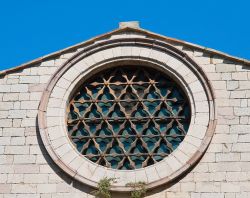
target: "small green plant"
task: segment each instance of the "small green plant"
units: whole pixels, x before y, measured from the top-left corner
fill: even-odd
[[[125,185],[129,187],[130,187],[134,190],[131,191],[131,198],[142,198],[146,196],[146,191],[147,191],[146,187],[146,183],[144,182],[136,182],[134,183],[129,183]]]
[[[111,198],[111,194],[110,190],[111,186],[111,183],[115,183],[116,182],[116,178],[110,178],[104,177],[106,178],[101,179],[98,184],[98,188],[95,192],[94,190],[94,194],[96,197],[103,198]]]

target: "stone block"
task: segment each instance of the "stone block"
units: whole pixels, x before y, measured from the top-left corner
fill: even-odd
[[[247,72],[236,72],[232,73],[232,79],[235,80],[248,80]]]
[[[13,136],[11,137],[18,136],[24,136],[24,128],[4,128],[3,131],[3,136]],[[1,123],[1,119],[0,121]]]
[[[38,67],[40,68],[36,68],[38,69],[36,73],[37,75],[42,76],[47,75],[51,75],[56,71],[57,67]]]
[[[42,95],[42,92],[33,92],[31,93],[30,94],[30,99],[28,100],[34,101],[38,100],[39,102]]]
[[[24,181],[23,176],[24,178],[23,174],[8,174],[8,177],[7,182],[10,183],[14,184],[17,183],[15,184],[22,183],[23,183],[23,179]]]
[[[248,105],[248,99],[241,99],[241,103],[240,106],[243,107],[247,107]],[[250,114],[250,113],[249,112],[249,114]]]
[[[240,161],[240,153],[216,153],[216,160],[217,162],[221,162],[222,160],[222,162],[233,161]]]
[[[19,101],[28,100],[29,100],[30,94],[31,93],[19,93]]]
[[[19,96],[19,93],[5,93],[7,94],[3,94],[3,101],[14,101],[18,100]],[[2,91],[1,88],[0,90]]]
[[[212,81],[212,86],[213,84],[214,89],[219,90],[226,90],[226,81]]]
[[[43,184],[48,183],[48,174],[24,174],[24,183],[31,184]]]
[[[1,165],[0,163],[0,173],[9,173],[7,174],[12,173],[14,173],[14,169],[12,165],[8,164],[7,165],[5,164]]]
[[[56,86],[53,90],[51,94],[51,97],[54,98],[62,99],[64,97],[66,90],[63,88],[58,87]]]
[[[194,182],[208,182],[210,179],[210,173],[199,173],[195,172],[194,175]]]
[[[189,85],[189,86],[194,94],[195,93],[196,93],[204,91],[203,90],[203,88],[199,81],[196,81],[190,84]]]
[[[12,164],[13,160],[13,155],[0,155],[0,164]]]
[[[215,97],[218,98],[229,98],[230,94],[230,92],[225,90],[215,90]]]
[[[26,110],[21,110],[17,109],[19,110],[9,110],[8,117],[9,118],[25,118],[26,116]]]
[[[34,164],[36,160],[36,156],[34,155],[15,155],[14,158],[14,164]]]
[[[234,110],[234,114],[237,116],[250,116],[250,107],[239,108],[235,107]]]
[[[11,194],[12,193],[19,193],[23,194],[28,193],[36,193],[36,185],[32,184],[12,184]]]
[[[64,78],[67,80],[71,82],[75,80],[74,79],[78,77],[80,74],[80,73],[77,69],[73,68],[71,68],[63,75],[63,79]]]
[[[181,191],[184,192],[194,192],[195,190],[195,183],[193,182],[184,182],[186,183],[181,183]]]
[[[29,147],[27,146],[6,146],[5,149],[5,154],[10,154],[19,155],[28,154],[29,152]]]
[[[226,180],[226,172],[214,172],[210,173],[210,181],[218,182],[221,181],[219,182],[224,181]]]
[[[248,116],[241,116],[240,119],[240,124],[250,124],[250,120]]]
[[[230,128],[230,133],[243,134],[248,134],[250,130],[250,125],[232,125]]]
[[[20,76],[20,83],[25,84],[39,83],[39,78],[41,77],[37,76]]]
[[[249,142],[250,144],[250,133],[248,134],[239,134],[238,142]]]
[[[6,184],[7,182],[7,174],[0,174],[0,184]],[[1,196],[0,195],[0,197],[1,197]]]
[[[65,183],[59,183],[57,184],[56,185],[56,192],[59,193],[67,193],[71,192],[71,186],[69,184]]]
[[[248,81],[239,81],[239,89],[244,90],[249,90],[250,88],[250,82]]]
[[[35,127],[36,125],[36,118],[25,118],[22,120],[21,127]]]
[[[250,144],[248,143],[236,143],[238,144],[234,144],[232,148],[232,151],[237,152],[250,152]]]
[[[166,197],[170,197],[173,198],[171,197],[176,198],[190,198],[190,196],[188,192],[166,192]],[[158,196],[154,197],[154,196],[151,198],[155,198]]]
[[[240,162],[222,162],[218,163],[210,163],[208,164],[209,168],[209,171],[212,172],[223,172],[228,171],[235,172],[239,172],[241,171]]]
[[[27,118],[36,118],[38,113],[38,110],[27,110],[26,114]]]
[[[201,57],[196,57],[194,58],[197,63],[203,65],[210,65],[211,64],[210,57],[208,56],[199,56]]]
[[[10,145],[10,139],[12,138],[8,137],[0,137],[0,145]]]
[[[224,193],[201,193],[201,198],[224,198]]]
[[[48,83],[48,82],[51,77],[50,75],[42,75],[44,76],[40,76],[40,79],[39,83],[44,84]]]
[[[221,63],[223,64],[216,64],[216,72],[232,72],[236,71],[236,66],[233,64],[225,64]]]
[[[13,168],[14,168],[14,172],[19,174],[24,173],[30,174],[35,173],[39,173],[39,165],[33,164],[22,164],[18,165],[14,165]]]
[[[61,88],[67,89],[70,85],[71,84],[70,81],[66,80],[65,78],[61,77],[57,83],[57,86]]]
[[[246,162],[250,161],[250,152],[244,152],[246,153],[241,153],[241,161],[248,161]],[[250,177],[250,174],[249,175]]]
[[[215,162],[215,153],[205,153],[205,154],[202,159],[202,162],[207,163],[211,162]]]
[[[25,141],[26,145],[38,145],[38,141],[37,136],[27,136],[26,139],[26,143]]]
[[[36,156],[36,164],[46,164],[50,162],[52,160],[46,160],[49,159],[49,155],[43,154],[44,155],[38,154]]]
[[[53,174],[56,172],[47,164],[43,165],[38,166],[40,167],[40,173],[49,173]]]
[[[10,127],[12,127],[12,119],[0,119],[0,126],[3,127],[7,127],[2,129],[4,130],[3,131],[9,130],[7,128]]]
[[[230,126],[226,125],[216,125],[215,133],[225,133],[223,134],[228,133],[229,133],[230,129]]]
[[[226,124],[231,125],[235,125],[239,124],[239,119],[240,121],[239,117],[233,116],[227,116],[223,115],[225,116],[218,116],[218,119],[217,123],[220,124],[224,125]]]
[[[29,92],[43,92],[46,86],[46,84],[44,83],[40,83],[36,84],[29,84],[28,88]]]
[[[148,182],[147,177],[145,170],[136,170],[135,177],[135,181],[137,182],[141,181]],[[163,172],[161,172],[163,176],[164,173],[165,172],[167,171],[165,169],[164,172]],[[157,171],[161,178],[161,176],[159,173],[158,169]]]
[[[17,194],[16,198],[52,198],[50,196],[46,197],[44,195],[46,194],[42,194],[41,196],[38,194],[26,193],[24,194]]]
[[[21,101],[21,109],[38,109],[39,101]]]
[[[196,190],[194,191],[199,192],[212,192],[210,193],[215,192],[220,192],[220,186],[217,186],[215,182],[200,182],[196,183]]]
[[[48,61],[44,61],[39,65],[41,66],[45,67],[43,66],[48,67],[53,67],[55,65],[55,61],[53,60],[46,60]]]
[[[203,65],[202,67],[205,72],[209,73],[213,72],[212,73],[216,72],[215,69],[215,65],[213,64],[206,64],[208,65]]]
[[[56,189],[56,184],[38,184],[37,187],[37,192],[40,193],[56,193],[57,192]]]
[[[236,143],[238,138],[238,135],[236,134],[214,134],[214,136],[212,140],[213,143]]]
[[[8,117],[8,110],[1,111],[0,109],[0,119],[4,119]]]
[[[0,193],[5,193],[3,194],[11,193],[11,184],[0,184]]]
[[[28,92],[28,85],[26,84],[14,84],[16,85],[11,85],[11,89],[10,92]]]
[[[151,53],[152,50],[149,48],[141,48],[140,53],[140,57],[149,57]],[[128,56],[132,54],[132,52],[131,48],[129,48],[131,49],[127,48],[127,53],[126,53]],[[123,51],[122,49],[122,53],[123,55]]]
[[[4,146],[0,146],[0,154],[4,154],[4,149],[5,147]]]
[[[48,175],[48,182],[51,183],[59,183],[63,182],[63,180],[59,175],[55,174],[46,174],[44,175]]]
[[[6,93],[10,92],[11,88],[11,86],[9,85],[0,85],[0,89],[2,93]]]
[[[148,182],[154,181],[161,178],[159,177],[158,173],[154,167],[147,167],[146,169],[145,167],[145,171],[148,179]]]
[[[237,81],[228,81],[226,82],[227,84],[227,90],[234,90],[239,88],[239,82]]]
[[[53,66],[59,67],[57,66],[62,66],[67,60],[68,59],[64,59],[60,58],[61,59],[56,59],[55,61],[55,65]]]
[[[14,102],[0,102],[0,109],[3,110],[9,110],[13,108],[14,106]]]
[[[232,73],[222,73],[221,75],[221,79],[224,80],[231,81],[232,79]]]
[[[218,107],[217,112],[218,110],[218,115],[224,115],[233,116],[234,115],[234,111],[233,107]]]
[[[230,98],[246,98],[246,91],[232,91],[230,94]]]
[[[114,57],[112,49],[107,49],[102,51],[102,56],[103,54],[104,59],[109,59]],[[131,51],[131,46],[130,49],[129,51]]]
[[[224,192],[240,192],[240,185],[236,183],[228,183],[230,182],[226,183],[225,182],[221,183],[221,191]]]
[[[174,155],[169,155],[168,157],[164,159],[164,160],[173,171],[177,171],[179,169],[184,165],[179,161],[178,160]],[[185,153],[184,156],[186,156]],[[179,158],[179,155],[178,156]]]
[[[39,155],[43,154],[41,148],[37,145],[31,145],[30,148],[30,154],[39,154]]]
[[[226,175],[226,181],[230,182],[231,181],[239,182],[240,181],[246,181],[248,180],[247,173],[245,172],[227,172]]]
[[[220,73],[207,73],[206,75],[208,76],[209,80],[213,81],[214,80],[221,80],[222,78],[222,74]]]

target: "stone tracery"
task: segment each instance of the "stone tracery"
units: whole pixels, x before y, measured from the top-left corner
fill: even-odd
[[[124,66],[109,69],[99,73],[82,84],[70,102],[68,108],[68,118],[67,123],[69,135],[79,152],[84,156],[97,164],[116,169],[123,169],[127,170],[141,168],[157,163],[170,154],[183,140],[187,132],[190,121],[190,109],[188,101],[185,95],[178,85],[171,79],[167,76],[156,70],[146,67]]]

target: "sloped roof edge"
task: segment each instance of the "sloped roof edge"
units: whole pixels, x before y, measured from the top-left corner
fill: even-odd
[[[198,45],[192,43],[177,39],[165,36],[140,28],[125,27],[123,28],[119,28],[104,34],[94,37],[93,38],[71,46],[55,52],[49,54],[38,58],[20,65],[12,68],[0,71],[0,76],[4,76],[7,74],[20,70],[24,69],[35,64],[38,64],[54,57],[57,57],[63,54],[71,51],[80,47],[91,44],[99,40],[110,36],[114,34],[129,31],[137,32],[138,33],[142,33],[150,37],[160,39],[167,42],[178,44],[180,44],[186,47],[189,47],[206,52],[211,54],[220,56],[228,60],[234,61],[237,63],[248,65],[250,66],[250,60],[245,59],[233,56],[223,52],[209,48]]]

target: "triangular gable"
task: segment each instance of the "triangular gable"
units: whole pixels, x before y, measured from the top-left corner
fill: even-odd
[[[219,51],[194,44],[184,41],[154,33],[144,29],[131,27],[126,27],[126,26],[114,30],[110,32],[94,37],[86,41],[77,44],[58,51],[49,54],[20,65],[19,66],[4,70],[0,72],[0,76],[3,76],[9,73],[11,73],[15,71],[21,70],[34,65],[34,64],[38,64],[44,61],[63,55],[63,54],[71,52],[99,41],[103,39],[106,39],[116,35],[128,34],[132,34],[134,33],[139,35],[143,35],[149,38],[156,39],[175,45],[181,45],[190,49],[198,50],[212,55],[213,56],[217,56],[226,59],[230,61],[234,61],[236,63],[242,64],[250,66],[250,61],[245,59],[236,57]]]

